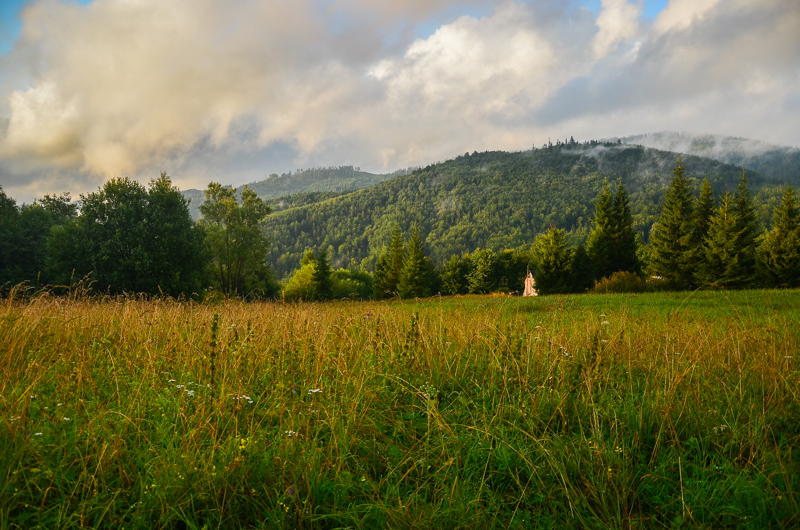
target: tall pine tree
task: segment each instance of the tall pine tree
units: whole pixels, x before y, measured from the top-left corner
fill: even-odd
[[[564,230],[552,228],[537,237],[534,244],[534,254],[536,266],[536,286],[540,294],[549,294],[566,293],[572,291],[570,266],[572,259],[572,251],[569,247]]]
[[[620,180],[616,194],[612,195],[606,180],[603,189],[597,200],[594,221],[594,225],[587,242],[587,251],[594,265],[596,279],[609,276],[615,272],[624,271],[639,273],[641,269],[641,265],[637,255],[638,244],[636,234],[632,226],[632,216],[628,196]]]
[[[735,227],[739,266],[741,270],[741,279],[739,286],[744,287],[754,283],[756,276],[756,262],[757,240],[760,230],[751,195],[747,187],[746,173],[743,168],[741,181],[736,190],[733,210],[736,220]]]
[[[593,271],[591,262],[585,246],[582,242],[575,249],[572,254],[572,258],[570,266],[571,277],[570,282],[571,291],[577,293],[583,293],[592,287],[594,283]]]
[[[713,285],[730,288],[742,287],[750,280],[750,276],[741,258],[742,250],[739,244],[738,219],[736,213],[736,197],[727,192],[722,198],[711,219],[704,247],[703,260],[699,265],[696,275],[697,284]]]
[[[695,201],[692,216],[692,231],[690,239],[690,245],[694,254],[697,255],[702,253],[702,248],[709,229],[711,219],[714,213],[716,203],[711,185],[707,177],[705,178],[701,187],[699,195]]]
[[[426,297],[431,295],[432,267],[425,255],[424,250],[424,245],[418,227],[414,223],[407,247],[407,253],[400,274],[398,285],[398,291],[401,298],[419,298]]]
[[[618,185],[613,206],[614,234],[612,247],[613,251],[612,256],[615,270],[611,272],[623,271],[641,273],[641,264],[637,254],[638,244],[637,235],[633,228],[633,220],[628,195],[620,179]]]
[[[376,264],[373,287],[374,293],[376,299],[384,299],[398,295],[398,288],[400,276],[406,254],[406,250],[402,232],[398,224],[396,224],[393,230],[389,252],[382,255],[378,260]]]
[[[613,271],[611,240],[613,236],[613,200],[607,180],[604,180],[603,189],[597,199],[595,206],[595,212],[593,222],[593,227],[587,240],[587,252],[592,262],[595,279],[610,275]]]
[[[768,286],[791,287],[800,287],[800,212],[793,188],[789,187],[784,194],[781,204],[775,209],[773,217],[773,227],[765,236],[758,250],[760,275]]]
[[[314,298],[317,300],[326,300],[331,298],[332,294],[332,271],[328,259],[327,249],[321,247],[313,259],[313,267],[312,282],[314,289]]]
[[[688,182],[684,175],[684,169],[679,156],[677,165],[673,171],[673,177],[663,202],[662,212],[658,220],[653,226],[650,238],[651,243],[650,254],[650,273],[664,278],[672,288],[689,288],[693,282],[692,238],[693,234],[693,199]]]

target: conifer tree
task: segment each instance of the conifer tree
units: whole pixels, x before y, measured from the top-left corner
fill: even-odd
[[[754,282],[756,274],[756,262],[757,240],[760,230],[751,195],[747,187],[746,173],[743,168],[741,180],[736,190],[733,209],[736,220],[735,230],[737,234],[736,241],[739,256],[738,260],[741,271],[741,281],[740,286],[746,286]]]
[[[419,230],[416,224],[414,223],[407,247],[407,253],[400,274],[398,285],[398,291],[401,298],[406,298],[425,297],[430,296],[431,276],[431,268],[427,259],[424,253],[424,243],[421,238]]]
[[[701,187],[699,196],[695,201],[692,216],[692,231],[690,239],[690,246],[695,258],[700,258],[702,255],[702,248],[707,235],[711,219],[714,213],[715,205],[715,200],[712,188],[708,179],[709,178],[705,178]]]
[[[591,288],[594,283],[593,271],[591,262],[585,246],[582,242],[575,249],[572,254],[572,258],[570,266],[571,277],[570,282],[571,291],[577,293],[582,293]]]
[[[612,243],[612,261],[614,265],[614,272],[625,271],[637,273],[641,273],[641,265],[637,255],[638,244],[637,235],[633,228],[633,222],[628,195],[620,179],[614,199],[613,211],[614,229]]]
[[[594,226],[589,236],[587,244],[587,251],[593,263],[596,279],[608,276],[617,271],[624,271],[640,273],[641,267],[637,254],[638,244],[636,234],[632,226],[632,219],[628,196],[620,180],[616,194],[612,196],[606,180],[603,189],[597,200],[594,221]]]
[[[587,251],[592,262],[595,278],[598,279],[611,273],[612,266],[610,242],[613,231],[613,199],[608,185],[608,181],[604,180],[603,190],[598,197],[595,205],[594,224],[587,241]]]
[[[552,228],[537,237],[534,246],[534,253],[536,265],[536,287],[542,295],[550,294],[565,293],[572,291],[570,266],[572,259],[572,252],[567,241],[564,230]]]
[[[331,267],[328,261],[327,249],[321,247],[313,259],[313,268],[312,282],[314,286],[314,298],[317,300],[326,300],[331,298],[332,292],[332,280],[331,276],[332,272]]]
[[[672,288],[687,288],[692,284],[694,267],[692,260],[692,244],[693,228],[692,224],[693,200],[688,181],[684,175],[684,169],[679,156],[677,165],[673,171],[673,177],[664,198],[661,215],[653,227],[650,238],[650,272],[665,279]]]
[[[800,212],[793,188],[789,187],[784,194],[781,204],[775,209],[773,217],[773,228],[765,236],[758,250],[758,262],[761,275],[767,285],[785,287],[800,287]]]
[[[697,283],[732,288],[744,286],[750,278],[748,271],[742,263],[741,250],[739,243],[738,221],[736,213],[736,197],[727,192],[722,198],[711,219],[704,247],[703,260],[699,265],[696,277]]]
[[[402,232],[398,224],[396,224],[393,230],[389,251],[377,260],[373,287],[376,299],[382,299],[397,295],[400,276],[406,254],[406,249]]]
[[[393,289],[389,282],[389,258],[388,254],[384,253],[378,259],[375,266],[375,270],[373,280],[373,295],[375,299],[381,300],[391,296],[391,293],[396,292],[396,288]]]

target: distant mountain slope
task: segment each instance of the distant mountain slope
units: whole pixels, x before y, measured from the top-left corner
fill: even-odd
[[[388,243],[395,221],[406,231],[416,221],[427,241],[429,255],[440,265],[451,256],[480,247],[497,250],[531,244],[536,235],[553,226],[573,231],[573,238],[580,239],[588,233],[595,200],[606,177],[614,184],[620,177],[630,195],[636,228],[645,239],[660,209],[660,200],[679,155],[675,153],[617,143],[593,144],[564,145],[518,153],[490,152],[461,156],[358,191],[274,213],[266,219],[266,229],[273,241],[270,258],[280,277],[297,268],[301,257],[307,249],[330,245],[334,266],[345,266],[353,261],[371,269],[377,256]],[[708,175],[718,193],[735,187],[741,176],[740,168],[709,159],[689,155],[683,157],[687,172],[698,188],[701,177]],[[757,172],[749,172],[748,176],[754,196],[760,189],[766,194],[761,203],[775,200],[780,190],[766,187],[767,180]]]
[[[361,171],[353,166],[344,166],[332,168],[319,168],[300,170],[293,174],[291,172],[281,175],[274,174],[265,180],[247,184],[248,188],[256,192],[258,196],[264,199],[274,199],[312,192],[317,193],[333,193],[340,194],[344,192],[357,190],[374,185],[397,176],[410,173],[413,169],[400,170],[390,174],[375,174]],[[200,218],[199,207],[205,200],[204,190],[189,189],[183,192],[184,196],[190,199],[190,211],[194,219]]]
[[[716,135],[695,135],[683,133],[663,132],[651,134],[621,138],[622,143],[641,145],[647,147],[711,158],[725,163],[758,171],[768,179],[796,185],[800,184],[800,149],[793,147],[778,146],[754,140]]]

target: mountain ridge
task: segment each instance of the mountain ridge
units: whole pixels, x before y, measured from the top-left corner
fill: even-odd
[[[273,241],[268,258],[282,277],[298,267],[300,259],[307,249],[326,247],[335,266],[361,266],[371,271],[377,257],[388,243],[395,222],[407,233],[414,222],[419,226],[434,262],[441,264],[452,255],[484,248],[495,250],[530,245],[537,234],[552,226],[570,231],[572,240],[581,241],[589,232],[595,200],[606,179],[614,186],[619,178],[628,191],[634,216],[634,227],[646,241],[650,228],[660,212],[660,201],[680,154],[627,144],[618,141],[557,144],[549,147],[516,153],[496,152],[466,154],[360,190],[276,212],[265,220],[265,229]],[[707,175],[718,195],[734,188],[743,174],[740,167],[693,155],[683,155],[684,167],[694,187],[698,188],[703,177]],[[761,217],[766,221],[779,194],[780,181],[768,179],[756,171],[747,171],[750,187],[756,197]]]

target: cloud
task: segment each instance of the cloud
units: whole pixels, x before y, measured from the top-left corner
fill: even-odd
[[[639,29],[638,21],[642,10],[642,4],[633,4],[625,0],[602,0],[602,10],[597,19],[598,33],[594,36],[593,47],[595,57],[600,58],[604,57],[622,42],[638,35]]]
[[[653,23],[640,19],[642,3],[625,0],[603,0],[599,15],[572,3],[554,1],[364,0],[170,0],[95,0],[86,7],[57,0],[36,0],[23,11],[23,31],[13,51],[0,59],[5,84],[0,102],[0,180],[6,190],[27,197],[72,186],[73,191],[86,191],[111,176],[128,175],[146,179],[165,169],[183,186],[205,186],[210,179],[239,183],[298,166],[353,164],[375,171],[428,163],[470,150],[519,149],[557,137],[595,138],[671,129],[753,136],[778,143],[800,144],[800,126],[795,118],[800,99],[800,6],[796,0],[672,0]],[[452,16],[427,38],[415,39],[414,25],[492,5],[489,16]]]

